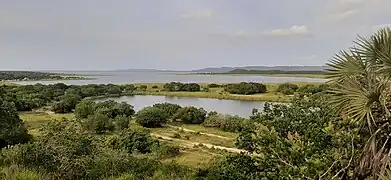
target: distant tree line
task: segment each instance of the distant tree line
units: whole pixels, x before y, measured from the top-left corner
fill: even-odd
[[[13,80],[17,81],[26,80],[45,80],[54,79],[58,80],[63,79],[81,79],[81,77],[73,76],[71,77],[61,76],[57,74],[53,73],[38,72],[26,71],[0,71],[0,81],[9,81]]]

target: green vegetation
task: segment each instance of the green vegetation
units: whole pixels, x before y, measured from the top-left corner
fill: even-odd
[[[195,83],[186,83],[174,82],[170,82],[172,83],[168,83],[163,86],[166,90],[171,92],[174,91],[180,91],[193,92],[197,92],[201,90],[201,88],[199,84]]]
[[[168,122],[169,115],[168,117],[168,115],[164,110],[157,107],[145,107],[136,114],[136,119],[137,123],[138,123],[144,127],[152,128],[155,127],[160,127]]]
[[[267,90],[266,86],[260,83],[256,83],[250,82],[251,83],[245,82],[240,82],[242,83],[234,84],[230,84],[226,85],[224,90],[232,94],[241,94],[248,95],[261,93],[265,93]]]
[[[76,76],[68,76],[60,74],[50,73],[39,72],[21,71],[0,71],[0,81],[26,81],[45,80],[66,80],[89,79],[87,78]]]

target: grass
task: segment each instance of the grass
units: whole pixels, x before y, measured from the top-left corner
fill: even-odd
[[[74,114],[73,113],[65,114],[57,114],[38,111],[31,111],[27,112],[21,112],[19,113],[20,117],[25,123],[30,134],[34,135],[35,136],[39,135],[39,130],[47,123],[52,120],[60,119],[63,118],[67,118],[69,119],[74,118]]]
[[[236,139],[238,135],[239,134],[223,131],[216,128],[213,128],[205,127],[201,125],[183,124],[179,124],[176,126],[191,130],[199,132],[213,134],[226,137],[229,138]]]
[[[230,139],[223,139],[221,138],[204,135],[191,132],[182,131],[179,129],[172,128],[168,127],[163,127],[165,128],[157,128],[151,129],[151,133],[163,136],[170,137],[174,137],[175,134],[180,134],[180,138],[173,138],[183,143],[198,143],[211,144],[217,146],[221,146],[225,147],[234,148],[235,139],[234,138]],[[185,138],[186,136],[190,138],[189,139]]]

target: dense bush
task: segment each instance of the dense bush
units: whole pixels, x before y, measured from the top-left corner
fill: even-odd
[[[24,125],[23,121],[20,119],[15,107],[13,103],[7,102],[0,98],[0,148],[6,147],[6,146],[20,143],[24,143],[30,140],[30,136],[27,131],[26,127]]]
[[[112,119],[106,115],[97,113],[97,114],[87,116],[89,117],[85,119],[82,121],[85,128],[98,134],[100,134],[104,133],[108,131],[113,131],[115,127]]]
[[[196,83],[186,83],[174,82],[170,82],[172,83],[167,83],[162,87],[168,91],[180,91],[197,92],[201,90],[201,89],[200,85]]]
[[[266,90],[266,86],[260,83],[246,82],[242,82],[238,84],[229,84],[225,87],[225,91],[226,91],[232,94],[243,94],[247,95],[259,93],[265,93],[267,89]]]
[[[213,165],[207,171],[206,179],[210,179],[210,180],[214,179],[235,180],[262,179],[260,175],[264,170],[261,163],[257,159],[247,155],[241,154],[237,155],[231,155]]]
[[[299,87],[297,91],[298,92],[302,94],[315,94],[317,93],[324,92],[328,89],[328,85],[326,84],[322,84],[318,85],[307,85]]]
[[[154,104],[153,107],[159,108],[165,111],[168,116],[171,117],[181,108],[181,106],[176,104],[166,103],[157,103],[159,104]]]
[[[281,104],[266,104],[262,113],[256,113],[251,117],[253,121],[259,122],[259,125],[255,125],[248,129],[241,131],[238,139],[237,146],[258,153],[262,153],[262,158],[259,159],[259,166],[264,170],[260,174],[261,178],[272,179],[277,179],[281,177],[291,177],[294,179],[320,179],[322,174],[324,179],[330,179],[342,169],[345,171],[340,173],[338,177],[345,177],[345,179],[356,179],[351,176],[351,171],[354,167],[354,163],[350,163],[348,159],[356,160],[364,144],[363,139],[354,139],[359,128],[359,125],[349,124],[349,122],[339,121],[337,116],[332,108],[325,103],[327,97],[311,96],[311,97],[294,100],[291,105]]]
[[[299,88],[296,84],[284,83],[285,84],[280,84],[277,89],[277,92],[280,92],[286,95],[289,95],[294,94],[295,91]]]
[[[157,145],[158,146],[158,141],[152,138],[148,131],[142,129],[140,130],[129,129],[122,131],[118,136],[111,140],[111,145],[116,149],[121,149],[129,153],[139,152],[140,153],[148,153],[152,152],[153,147]]]
[[[191,107],[184,107],[179,110],[173,117],[172,119],[175,121],[179,120],[184,123],[189,124],[199,124],[203,123],[206,117],[206,111],[203,109],[190,106]]]
[[[152,128],[156,127],[160,127],[166,123],[168,122],[168,118],[169,118],[168,114],[162,109],[157,107],[146,107],[139,111],[136,115],[136,119],[137,123],[138,123],[144,127]]]
[[[118,115],[120,116],[116,116],[114,120],[115,129],[118,131],[123,130],[129,128],[129,124],[131,120],[131,117],[127,117],[123,115]]]
[[[241,131],[243,127],[247,125],[246,119],[238,116],[233,116],[229,115],[219,114],[215,112],[210,112],[206,118],[202,125],[206,127],[213,127],[221,129],[225,131],[232,132],[239,132]]]
[[[103,114],[109,117],[110,118],[114,118],[118,116],[121,116],[130,117],[135,114],[135,112],[132,105],[130,105],[125,102],[123,102],[119,103],[112,100],[101,102],[95,102],[87,100],[84,100],[77,104],[75,114],[77,118],[86,118],[90,115],[97,114],[95,113]]]

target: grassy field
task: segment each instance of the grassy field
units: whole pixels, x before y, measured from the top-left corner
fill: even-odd
[[[221,99],[237,100],[252,101],[256,101],[279,102],[290,102],[292,97],[293,96],[288,96],[283,94],[276,91],[278,86],[282,83],[265,83],[267,88],[267,92],[265,93],[249,95],[243,95],[231,94],[224,92],[224,88],[210,88],[208,92],[168,92],[163,90],[164,83],[139,83],[134,85],[138,87],[144,85],[148,86],[146,91],[138,91],[134,94],[141,95],[158,95],[167,96],[190,97],[206,98]],[[297,82],[296,82],[293,83],[299,86],[310,85],[317,85],[322,83]],[[199,83],[202,87],[206,87],[209,83]],[[155,86],[156,88],[152,88]]]
[[[30,111],[28,112],[23,112],[19,113],[20,117],[25,123],[28,129],[30,134],[35,135],[33,136],[39,135],[39,129],[41,128],[47,123],[52,120],[60,119],[63,118],[67,118],[69,119],[74,118],[74,114],[73,113],[65,114],[58,114],[50,113],[42,111]]]

